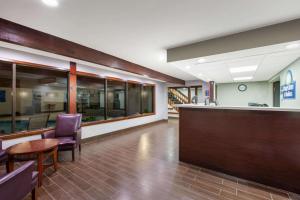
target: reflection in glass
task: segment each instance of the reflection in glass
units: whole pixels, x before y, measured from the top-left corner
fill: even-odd
[[[129,116],[141,114],[141,95],[142,85],[138,84],[130,83],[128,83],[128,106],[127,111]]]
[[[142,99],[142,105],[143,113],[153,113],[154,111],[153,107],[153,103],[154,87],[152,86],[143,86]]]
[[[115,118],[117,117],[121,117],[125,116],[125,86],[126,88],[125,82],[123,82],[112,80],[108,80],[107,83],[107,119]]]
[[[83,117],[81,121],[86,122],[101,120],[105,120],[105,92],[104,87],[105,81],[102,79],[90,78],[77,76],[77,111],[78,113],[82,113]]]
[[[56,117],[59,113],[63,113],[67,112],[67,73],[63,72],[56,71],[44,69],[40,69],[17,65],[16,76],[16,132],[26,130],[32,130],[55,126]]]
[[[0,135],[10,133],[12,132],[12,95],[11,97],[12,89],[12,64],[10,63],[0,62]]]

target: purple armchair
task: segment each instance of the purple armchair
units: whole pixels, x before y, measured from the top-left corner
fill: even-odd
[[[34,161],[31,161],[26,163],[16,170],[12,172],[5,175],[0,176],[0,199],[6,200],[19,200],[24,199],[31,191],[32,199],[33,200],[37,199],[36,198],[36,188],[38,180],[38,172],[34,171]]]
[[[4,163],[5,161],[6,165],[6,170],[8,173],[8,159],[6,158],[8,158],[5,150],[2,149],[2,140],[0,140],[0,163]]]
[[[81,121],[82,115],[80,114],[59,114],[57,117],[56,122],[56,126],[54,130],[48,131],[42,134],[42,138],[45,139],[50,138],[54,138],[59,140],[58,151],[72,151],[72,159],[74,162],[75,158],[75,148],[79,146],[79,151],[81,151]]]

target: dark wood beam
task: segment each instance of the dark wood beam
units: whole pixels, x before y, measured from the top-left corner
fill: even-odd
[[[161,73],[156,71],[125,60],[105,53],[58,37],[36,30],[30,28],[7,20],[0,18],[0,41],[2,41],[19,45],[48,52],[69,57],[93,63],[124,71],[130,72],[135,74],[144,75],[156,79],[172,83],[181,84],[186,84],[183,80]]]

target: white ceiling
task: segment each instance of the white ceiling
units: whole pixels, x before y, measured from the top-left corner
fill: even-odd
[[[185,80],[191,80],[197,77],[184,72],[166,62],[166,53],[165,49],[181,45],[251,29],[298,18],[300,14],[299,10],[300,4],[299,0],[254,0],[249,1],[235,0],[186,0],[108,0],[60,0],[60,5],[55,8],[46,7],[40,0],[0,0],[0,17],[76,42],[81,44],[119,57],[144,66]]]
[[[300,57],[300,47],[295,49],[289,49],[285,48],[290,44],[300,44],[300,41],[295,41],[291,43],[286,43],[275,45],[258,48],[244,50],[235,52],[216,55],[201,58],[201,59],[205,59],[203,63],[199,63],[200,58],[185,60],[171,63],[173,66],[200,79],[207,81],[214,81],[218,83],[225,83],[234,82],[234,77],[253,77],[252,81],[265,81],[269,80],[278,73],[285,68],[290,64]],[[230,68],[236,68],[250,66],[254,66],[254,65],[258,67],[256,71],[235,73],[234,74],[230,73]]]

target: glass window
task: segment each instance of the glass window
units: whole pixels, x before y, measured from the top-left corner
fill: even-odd
[[[44,69],[40,69],[24,66],[17,65],[16,74],[16,132],[26,130],[32,130],[55,126],[56,117],[59,113],[63,113],[67,112],[68,103],[67,88],[67,73],[65,72],[56,71]]]
[[[154,95],[154,86],[143,86],[142,99],[142,107],[143,107],[142,109],[143,113],[153,113],[154,111],[153,101]]]
[[[85,77],[78,76],[77,79],[77,111],[78,113],[82,113],[83,118],[82,119],[83,122],[87,122],[100,120],[104,120],[105,118],[105,90],[104,86],[105,82],[104,79],[101,79]]]
[[[128,104],[127,113],[129,116],[141,114],[141,95],[142,85],[138,84],[130,83],[128,83],[128,101],[127,106]]]
[[[125,116],[125,89],[126,85],[125,82],[118,81],[112,80],[107,80],[107,119],[113,119],[111,118],[121,117]]]
[[[12,132],[12,95],[11,97],[12,89],[12,64],[10,63],[0,62],[0,135],[10,133]]]

